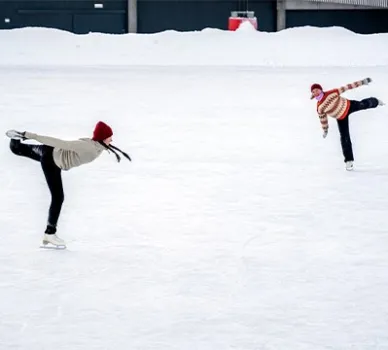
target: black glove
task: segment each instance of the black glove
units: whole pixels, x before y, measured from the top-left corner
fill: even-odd
[[[366,85],[370,83],[371,81],[372,83],[372,79],[368,77],[364,79],[363,78],[362,82],[365,86]]]

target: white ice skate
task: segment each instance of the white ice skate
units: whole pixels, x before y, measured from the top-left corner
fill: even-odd
[[[346,164],[346,170],[349,171],[353,170],[353,161],[347,161]]]
[[[384,106],[385,104],[382,100],[378,100],[378,104],[381,106]]]
[[[21,140],[26,140],[26,136],[25,138],[24,133],[14,130],[8,130],[5,135],[12,139]]]
[[[42,248],[48,248],[65,249],[66,247],[65,241],[61,239],[55,234],[44,234]]]

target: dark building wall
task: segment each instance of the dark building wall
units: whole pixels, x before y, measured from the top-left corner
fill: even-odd
[[[16,28],[30,26],[53,27],[77,33],[86,33],[90,31],[95,31],[113,33],[122,33],[127,31],[127,0],[86,0],[82,1],[74,0],[69,1],[57,0],[29,0],[25,1],[15,0],[0,0],[0,29]],[[228,21],[231,11],[240,10],[246,10],[245,1],[237,0],[138,0],[138,33],[153,33],[169,29],[182,31],[195,30],[201,30],[208,27],[227,29]],[[255,12],[258,18],[259,28],[265,31],[276,31],[276,0],[250,0],[248,9]],[[94,9],[94,3],[104,3],[104,9]],[[4,18],[10,18],[10,23],[5,23]]]
[[[336,26],[344,27],[357,33],[363,34],[384,33],[388,32],[388,10],[381,9],[379,10],[355,10],[351,11],[347,10],[303,10],[287,11],[286,22],[286,28],[309,25],[321,27]]]
[[[141,33],[150,33],[168,30],[177,30],[181,31],[194,30],[201,30],[205,28],[209,28],[228,29],[228,19],[232,11],[246,11],[245,1],[221,0],[183,0],[179,1],[173,0],[139,0],[138,5],[138,31]],[[248,11],[254,11],[257,18],[259,29],[263,31],[276,31],[276,1],[270,0],[250,0],[248,3]]]
[[[125,33],[127,30],[127,0],[94,1],[86,0],[82,1],[74,0],[70,1],[54,0],[39,1],[35,0],[20,1],[16,0],[0,0],[0,29],[7,29],[25,27],[29,26],[34,27],[39,27],[56,28],[82,34],[91,31],[113,33]],[[103,9],[98,9],[94,8],[94,3],[104,3]],[[10,19],[8,24],[5,19]]]
[[[118,34],[127,32],[127,0],[4,0],[0,0],[0,29],[18,28],[27,26],[57,28],[80,34],[92,32],[114,33]],[[269,32],[276,30],[276,0],[211,0],[138,0],[138,33],[153,33],[166,30],[177,30],[181,31],[200,30],[210,27],[212,28],[227,29],[228,21],[231,11],[245,10],[248,2],[248,10],[254,11],[257,18],[259,30]],[[381,32],[388,32],[388,10],[337,10],[333,11],[321,10],[297,10],[287,11],[286,26],[291,27],[308,25],[315,26],[343,26],[353,31],[363,34]],[[103,9],[94,9],[94,3],[100,3],[104,5]],[[6,22],[7,17],[11,22]]]

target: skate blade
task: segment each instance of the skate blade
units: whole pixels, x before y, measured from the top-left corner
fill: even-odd
[[[66,246],[64,245],[56,245],[49,243],[42,243],[44,244],[40,245],[40,248],[45,249],[47,249],[62,250],[66,249]]]

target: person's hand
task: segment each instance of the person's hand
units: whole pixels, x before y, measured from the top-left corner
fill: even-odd
[[[372,79],[369,77],[368,77],[364,79],[363,78],[362,82],[364,85],[368,85],[371,81],[372,83]]]

